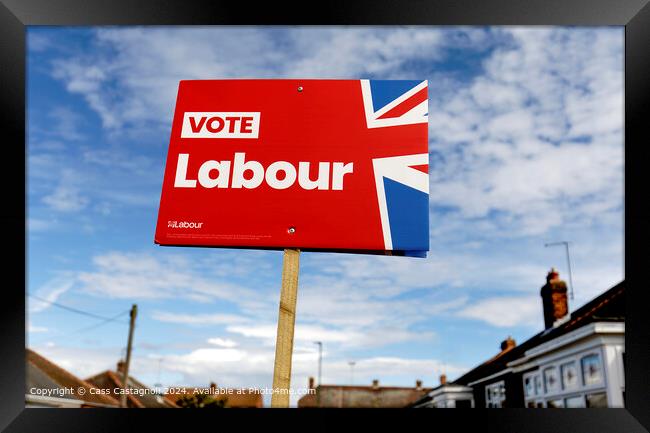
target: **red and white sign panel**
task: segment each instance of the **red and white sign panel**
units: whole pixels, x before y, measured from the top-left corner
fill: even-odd
[[[377,80],[198,80],[180,82],[170,141],[154,242],[163,245],[270,248],[298,248],[310,250],[357,250],[390,251],[421,255],[428,250],[428,113],[426,81]]]

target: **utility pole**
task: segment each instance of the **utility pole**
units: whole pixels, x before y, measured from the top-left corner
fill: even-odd
[[[126,409],[127,405],[127,391],[128,385],[127,383],[132,350],[132,343],[136,317],[137,315],[137,305],[133,303],[130,313],[130,323],[128,340],[127,347],[126,358],[124,367],[123,378],[123,383],[124,391],[120,399],[120,406]]]
[[[569,246],[569,242],[565,241],[561,241],[559,242],[545,243],[545,247],[561,245],[564,245],[566,254],[568,270],[569,275],[570,291],[570,299],[573,300],[574,298],[572,278],[571,263],[570,259]]]
[[[321,341],[317,341],[313,343],[319,345],[319,353],[318,372],[318,385],[320,386],[322,383],[322,343]]]

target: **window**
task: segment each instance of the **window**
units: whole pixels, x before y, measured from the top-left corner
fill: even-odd
[[[545,385],[546,393],[554,393],[559,391],[559,381],[556,367],[549,367],[544,370],[543,374],[544,376],[544,381]]]
[[[582,372],[583,382],[584,386],[588,386],[602,383],[602,369],[600,361],[600,357],[596,354],[592,354],[586,356],[581,359]]]
[[[456,403],[456,408],[471,408],[471,400],[467,399],[463,399],[461,400],[457,400]]]
[[[528,377],[524,379],[524,392],[526,397],[534,396],[534,392],[533,381],[532,377]]]
[[[561,370],[562,389],[566,390],[575,389],[578,385],[578,375],[576,365],[574,361],[568,363],[562,364],[560,368]]]
[[[522,380],[525,407],[563,407],[568,408],[607,407],[606,374],[602,353],[592,348],[579,353],[575,353],[546,363],[541,363],[538,367],[524,374]],[[506,405],[503,401],[500,407]],[[624,387],[620,390],[624,393]]]
[[[568,398],[565,399],[565,407],[570,408],[583,408],[585,407],[584,400],[583,395],[579,396]]]
[[[503,407],[503,403],[505,400],[505,385],[504,381],[500,381],[486,386],[486,407],[491,408],[498,408]]]
[[[608,407],[607,404],[607,398],[606,393],[596,393],[592,394],[588,394],[586,397],[586,406],[592,408],[590,407],[599,408],[604,408]]]
[[[534,375],[534,382],[535,394],[538,395],[543,395],[542,380],[540,375],[536,375],[535,377]]]

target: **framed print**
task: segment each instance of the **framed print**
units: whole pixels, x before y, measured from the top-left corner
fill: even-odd
[[[644,432],[650,430],[650,331],[644,275],[647,261],[648,217],[646,193],[649,134],[645,113],[650,93],[650,7],[646,0],[495,1],[336,2],[322,5],[252,4],[202,1],[3,1],[0,5],[0,80],[4,153],[2,222],[7,240],[2,345],[0,428],[6,432],[160,430],[172,424],[213,428],[224,417],[245,428],[282,429],[284,424],[333,428],[357,420],[374,429],[390,422],[505,432],[598,431]]]

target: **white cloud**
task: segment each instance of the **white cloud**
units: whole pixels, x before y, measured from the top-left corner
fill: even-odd
[[[43,197],[42,201],[53,210],[66,213],[77,212],[85,208],[89,204],[89,199],[81,194],[79,190],[76,186],[61,182],[54,190],[52,193]]]
[[[117,153],[121,151],[120,149],[100,149],[88,147],[83,150],[83,161],[105,167],[126,169],[134,172],[139,171],[142,173],[151,170],[151,159],[143,155],[132,156],[132,158],[123,154],[121,155]]]
[[[27,167],[28,181],[27,186],[29,189],[28,201],[33,201],[36,192],[51,193],[51,185],[56,184],[60,179],[61,168],[65,166],[65,158],[62,153],[50,152],[35,152],[31,150],[31,143],[27,158]]]
[[[30,324],[28,327],[28,331],[27,332],[31,334],[32,333],[44,333],[49,331],[48,327],[36,326]]]
[[[52,42],[48,38],[48,37],[42,34],[38,34],[28,30],[27,35],[27,40],[28,50],[31,52],[42,52],[52,47]]]
[[[405,63],[424,59],[432,61],[440,56],[445,34],[436,28],[397,28],[349,27],[344,29],[340,28],[327,28],[320,30],[305,28],[290,31],[299,54],[294,61],[286,64],[283,72],[289,76],[298,77],[317,77],[347,78],[367,74],[392,75],[400,71]]]
[[[242,316],[231,314],[185,314],[169,312],[163,312],[157,311],[152,314],[152,319],[163,322],[171,323],[175,323],[187,325],[197,325],[204,326],[218,324],[228,324],[244,322],[250,320]]]
[[[201,348],[193,351],[186,355],[178,356],[175,364],[193,366],[199,365],[209,366],[215,364],[239,362],[245,358],[246,354],[245,352],[237,349],[229,348]]]
[[[49,206],[54,210],[62,212],[76,212],[85,208],[88,203],[88,199],[80,195],[80,193],[76,188],[62,185],[59,185],[54,191],[53,193],[43,198],[43,202]]]
[[[606,220],[609,213],[620,214],[623,167],[623,108],[622,29],[573,29],[553,28],[537,29],[508,28],[496,30],[511,38],[511,43],[498,48],[483,63],[484,73],[468,83],[459,83],[454,93],[431,94],[430,115],[430,134],[433,150],[443,159],[431,166],[431,200],[433,204],[452,206],[460,210],[462,218],[491,220],[493,235],[538,235],[588,215],[595,221]],[[501,225],[493,212],[504,212]],[[599,211],[594,213],[595,202]]]
[[[491,298],[483,299],[458,311],[457,315],[461,317],[473,319],[484,322],[497,327],[505,327],[528,326],[534,328],[540,328],[543,323],[542,306],[541,300],[538,296],[532,295],[527,296],[502,296]]]
[[[48,130],[45,131],[47,135],[52,135],[58,139],[66,141],[78,141],[84,139],[85,135],[79,131],[84,120],[83,116],[67,107],[63,106],[56,106],[48,113],[48,117],[52,120],[48,124]]]
[[[68,273],[64,273],[49,280],[33,292],[32,292],[38,299],[31,297],[28,299],[29,313],[38,313],[47,309],[50,308],[52,302],[56,302],[60,296],[67,292],[74,286],[75,282],[74,276]]]
[[[455,374],[466,372],[466,367],[451,364],[447,364],[435,359],[412,359],[397,357],[370,357],[355,360],[354,371],[355,383],[365,383],[369,385],[372,381],[368,378],[376,378],[381,381],[381,377],[400,376],[400,375],[411,376],[414,380],[407,385],[415,385],[415,378],[423,379],[423,375],[436,377],[441,373]],[[345,377],[349,375],[350,367],[347,361],[339,361],[328,365],[328,370],[336,371],[340,376]],[[432,386],[437,384],[430,382],[424,384],[424,386]],[[389,385],[387,382],[383,385]]]
[[[233,348],[239,345],[238,344],[238,343],[230,339],[216,338],[211,338],[207,340],[210,344],[225,348]]]
[[[81,185],[83,180],[75,170],[69,167],[58,170],[59,176],[55,179],[59,182],[52,192],[42,198],[42,202],[46,204],[51,209],[58,212],[70,213],[82,211],[90,202],[89,198],[81,193]],[[44,164],[53,168],[51,164],[53,161],[46,158]]]
[[[28,218],[26,221],[26,228],[28,232],[39,232],[46,231],[51,229],[57,225],[57,220],[48,220],[37,218]]]
[[[330,343],[343,343],[356,342],[361,343],[365,336],[349,330],[338,330],[327,327],[308,325],[304,325],[297,323],[295,329],[294,340],[298,343],[311,343],[317,340]],[[268,324],[240,325],[227,326],[227,331],[233,333],[242,335],[251,338],[258,338],[264,341],[265,344],[271,346],[275,345],[277,325],[273,323]]]
[[[211,280],[207,278],[206,269],[199,266],[187,257],[180,254],[158,255],[143,253],[129,253],[111,252],[93,257],[95,270],[79,272],[80,289],[86,293],[111,298],[157,299],[178,298],[206,302],[216,299],[233,300],[252,295],[250,290],[222,280]]]

